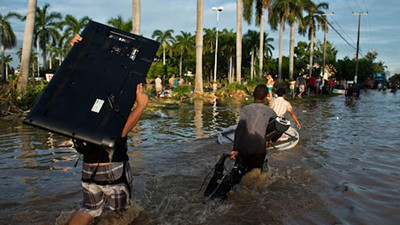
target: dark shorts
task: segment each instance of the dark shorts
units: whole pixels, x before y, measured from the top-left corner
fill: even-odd
[[[100,216],[103,210],[106,206],[111,210],[116,212],[125,210],[130,207],[130,186],[132,182],[132,174],[129,166],[129,162],[117,162],[102,166],[98,166],[97,171],[95,166],[84,163],[82,170],[82,178],[87,179],[91,178],[94,182],[88,182],[82,181],[83,193],[83,204],[79,211],[87,213],[94,217]],[[111,184],[99,184],[95,182],[104,183],[105,182],[113,183],[114,181],[119,180],[122,176],[126,176],[126,182]],[[91,177],[95,169],[96,171],[95,175]]]
[[[257,153],[253,154],[240,154],[240,156],[242,159],[242,164],[246,173],[251,171],[252,169],[257,168],[261,169],[261,171],[262,171],[265,160],[266,153]]]

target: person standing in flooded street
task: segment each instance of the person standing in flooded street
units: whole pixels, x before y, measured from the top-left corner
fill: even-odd
[[[95,144],[73,139],[74,145],[77,151],[83,154],[82,177],[83,200],[82,207],[75,214],[69,222],[70,225],[85,225],[91,223],[95,218],[100,216],[106,206],[112,211],[117,212],[124,211],[131,207],[131,187],[133,178],[129,163],[129,158],[127,154],[128,149],[127,144],[127,134],[136,126],[148,103],[148,96],[143,90],[142,84],[138,84],[136,88],[136,107],[131,111],[123,128],[121,138],[110,155],[111,150]],[[71,43],[72,46],[82,40],[81,36],[76,34]]]
[[[273,98],[273,91],[274,81],[271,75],[269,75],[271,74],[267,75],[267,81],[268,95],[268,99],[270,102]]]

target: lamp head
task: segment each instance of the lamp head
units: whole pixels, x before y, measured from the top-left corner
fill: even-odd
[[[223,9],[223,7],[212,7],[212,8],[213,11],[217,11],[221,12]]]

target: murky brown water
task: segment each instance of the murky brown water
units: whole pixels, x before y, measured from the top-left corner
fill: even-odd
[[[347,104],[344,98],[338,97],[315,103],[305,103],[294,107],[303,127],[300,144],[289,151],[270,153],[269,174],[261,174],[256,171],[245,178],[226,202],[204,201],[201,194],[197,194],[204,179],[222,153],[229,152],[231,146],[217,145],[215,138],[218,131],[235,123],[239,114],[238,109],[242,106],[232,103],[215,105],[198,101],[191,105],[174,106],[160,111],[170,118],[155,117],[141,121],[139,125],[130,135],[130,160],[134,174],[134,194],[135,208],[121,215],[105,215],[96,222],[100,224],[241,224],[400,224],[400,141],[399,137],[400,119],[400,96],[373,91],[362,94],[361,99]],[[73,149],[57,146],[67,138],[14,122],[0,120],[0,224],[64,224],[73,212],[78,209],[81,201],[80,172],[81,163],[73,167],[78,155]]]

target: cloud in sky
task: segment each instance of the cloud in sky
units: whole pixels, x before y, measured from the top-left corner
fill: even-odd
[[[338,51],[338,59],[346,56],[353,57],[356,45],[358,16],[352,15],[352,12],[364,12],[368,11],[368,15],[362,16],[361,25],[360,47],[363,54],[373,50],[378,52],[378,60],[384,61],[390,71],[400,73],[400,43],[400,26],[396,19],[400,6],[400,0],[390,0],[380,1],[378,5],[376,0],[357,0],[353,1],[339,0],[324,1],[330,4],[329,13],[335,13],[327,18],[341,34],[353,47],[349,46],[333,29],[329,29],[327,39],[332,42]],[[194,33],[196,28],[196,14],[197,0],[170,0],[166,1],[156,0],[141,0],[141,33],[148,38],[155,29],[165,30],[174,29],[175,35],[182,31]],[[126,19],[131,17],[132,11],[132,1],[128,0],[94,0],[45,0],[38,0],[38,6],[42,7],[46,2],[50,4],[50,10],[65,14],[71,14],[78,18],[88,16],[97,22],[105,23],[109,18],[121,15]],[[214,0],[212,1],[204,1],[204,28],[211,28],[216,26],[216,14],[211,8],[215,6],[223,6],[224,10],[220,13],[220,29],[226,28],[236,30],[236,0]],[[0,13],[4,15],[11,11],[25,14],[29,0],[0,0]],[[7,50],[8,54],[15,53],[20,48],[23,36],[24,24],[18,21],[13,22],[14,29],[18,37],[19,46],[11,50]],[[273,57],[277,57],[277,52],[279,39],[278,32],[272,32],[270,28],[266,23],[265,30],[274,40],[275,51]],[[284,35],[283,55],[288,55],[289,43],[289,26],[287,26]],[[259,28],[243,22],[243,34],[249,29],[258,30]],[[296,34],[296,41],[308,41],[306,37]],[[316,39],[323,40],[323,30],[317,32]],[[313,0],[318,4],[323,0]]]

